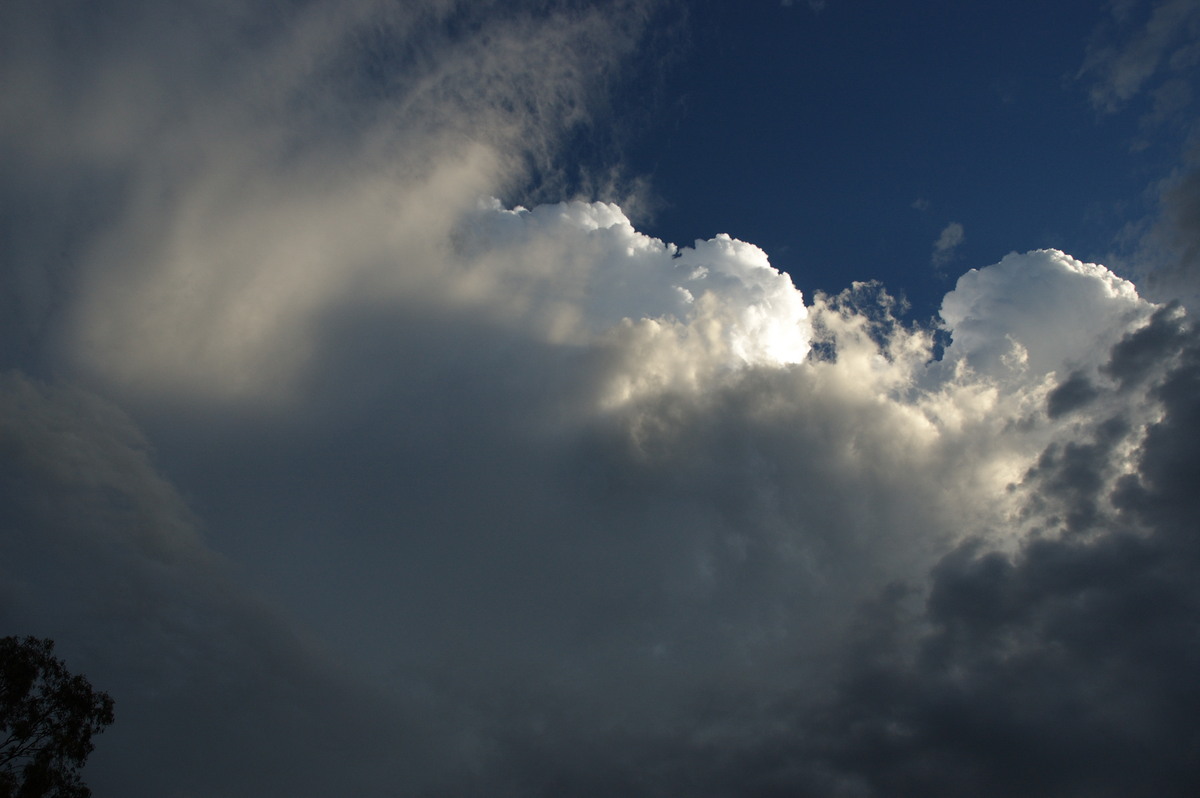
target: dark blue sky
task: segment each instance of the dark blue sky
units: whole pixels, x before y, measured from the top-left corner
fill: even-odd
[[[1150,211],[1147,185],[1165,175],[1178,152],[1176,141],[1133,152],[1139,122],[1134,112],[1107,114],[1094,107],[1087,92],[1094,78],[1078,74],[1108,12],[1097,2],[894,3],[883,0],[833,0],[817,14],[804,2],[786,6],[767,0],[738,3],[688,3],[679,58],[665,66],[653,56],[664,84],[627,102],[634,111],[652,101],[651,121],[631,137],[626,167],[648,177],[661,207],[642,227],[660,238],[682,244],[723,232],[759,245],[810,297],[814,289],[836,292],[854,280],[878,279],[913,302],[913,316],[927,317],[963,270],[992,264],[1009,252],[1055,246],[1087,260],[1110,255],[1125,222],[1139,220]],[[939,270],[931,265],[932,244],[952,221],[964,225],[964,241]]]

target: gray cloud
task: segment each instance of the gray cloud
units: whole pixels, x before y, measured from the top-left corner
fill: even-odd
[[[1200,32],[1200,8],[1190,0],[1164,0],[1154,3],[1114,3],[1111,22],[1098,28],[1078,77],[1088,84],[1093,104],[1106,113],[1126,112],[1138,114],[1138,135],[1130,142],[1131,150],[1164,150],[1178,166],[1147,186],[1147,195],[1153,197],[1154,209],[1143,219],[1129,226],[1121,235],[1129,240],[1122,243],[1122,268],[1137,279],[1145,295],[1160,302],[1179,300],[1193,306],[1200,297],[1197,262],[1200,203],[1196,200],[1197,183],[1194,144],[1196,122],[1194,105],[1200,49],[1195,43]]]
[[[1076,372],[1052,391],[1047,398],[1047,412],[1052,419],[1085,406],[1097,396],[1097,391],[1085,374]]]
[[[1113,4],[1113,31],[1103,27],[1095,36],[1078,77],[1093,80],[1090,92],[1093,104],[1102,110],[1113,112],[1142,92],[1155,77],[1163,72],[1177,74],[1194,66],[1200,53],[1194,43],[1200,27],[1200,11],[1192,0],[1163,0],[1150,4],[1140,2]],[[1142,13],[1149,4],[1148,16]],[[1131,22],[1131,18],[1137,19],[1141,24]]]
[[[880,793],[1063,795],[1082,789],[1092,795],[1185,795],[1198,776],[1189,750],[1195,741],[1190,718],[1199,700],[1189,674],[1200,653],[1189,630],[1194,624],[1197,592],[1190,574],[1196,553],[1190,524],[1196,496],[1182,485],[1197,468],[1195,447],[1179,442],[1194,434],[1196,415],[1194,332],[1176,319],[1174,327],[1188,342],[1183,360],[1176,360],[1176,342],[1157,348],[1155,395],[1164,412],[1137,447],[1135,471],[1114,482],[1097,477],[1117,460],[1117,443],[1139,440],[1139,429],[1103,421],[1092,427],[1095,439],[1058,452],[1048,450],[1024,484],[1032,496],[1076,506],[1083,500],[1093,507],[1086,517],[1062,517],[1065,536],[1032,537],[1014,557],[971,543],[950,554],[934,570],[928,601],[916,617],[929,629],[917,647],[897,647],[893,618],[874,632],[879,638],[866,665],[855,663],[841,697],[834,726],[845,762],[872,763],[861,775]]]
[[[932,260],[933,265],[938,267],[943,266],[953,259],[955,251],[965,238],[963,226],[959,223],[951,222],[941,232],[938,239],[934,242]]]
[[[51,387],[8,373],[0,386],[0,444],[5,454],[0,509],[4,566],[0,572],[0,613],[4,626],[54,637],[66,658],[110,692],[121,707],[118,724],[106,736],[108,751],[129,753],[94,757],[88,779],[97,790],[149,795],[189,788],[231,794],[335,789],[349,782],[367,786],[387,772],[398,775],[401,761],[413,764],[402,751],[418,752],[422,735],[406,723],[398,700],[356,682],[318,643],[304,640],[271,605],[238,586],[232,565],[207,545],[183,500],[156,470],[145,440],[125,415],[110,403],[77,389]],[[350,775],[311,758],[310,752],[327,747],[331,737],[356,766]]]
[[[1147,232],[1139,238],[1131,259],[1132,269],[1138,275],[1147,295],[1159,301],[1179,301],[1193,306],[1200,297],[1200,173],[1190,167],[1184,173],[1164,181],[1154,189],[1158,197],[1158,215],[1146,221]]]

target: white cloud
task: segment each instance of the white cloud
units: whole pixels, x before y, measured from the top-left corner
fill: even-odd
[[[953,355],[968,362],[977,372],[998,378],[1019,371],[1022,379],[1036,379],[1052,370],[1062,373],[1082,365],[1095,365],[1095,358],[1105,358],[1108,350],[1125,331],[1147,317],[1152,306],[1139,298],[1133,285],[1099,265],[1083,263],[1056,250],[1043,250],[1022,255],[1011,254],[994,266],[965,273],[942,302],[941,314],[954,335]]]
[[[531,296],[577,320],[575,334],[585,339],[607,331],[624,319],[678,322],[689,328],[709,324],[733,363],[798,363],[807,353],[806,309],[790,278],[771,267],[763,250],[723,235],[682,249],[636,232],[619,207],[604,203],[569,203],[508,211],[493,201],[463,223],[464,231],[458,240],[469,265],[460,282],[470,287],[464,291],[490,302],[520,301],[523,315],[536,317],[546,312],[527,305]],[[547,329],[561,329],[563,340],[573,337],[562,323],[549,322]]]

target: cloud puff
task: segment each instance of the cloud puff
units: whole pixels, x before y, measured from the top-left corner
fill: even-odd
[[[1073,368],[1103,355],[1125,329],[1149,313],[1149,305],[1140,299],[1133,285],[1101,266],[1081,262],[1056,250],[1044,250],[1023,255],[1012,254],[990,268],[966,272],[942,302],[941,315],[955,336],[955,353],[978,371],[998,377],[1006,373],[1027,372],[1031,378],[1064,368]]]
[[[680,249],[636,232],[619,207],[602,203],[572,203],[509,211],[493,201],[465,220],[456,238],[458,252],[467,262],[466,272],[456,275],[456,292],[483,306],[484,312],[501,314],[509,324],[530,325],[553,342],[583,344],[613,336],[639,342],[642,354],[638,378],[627,382],[625,392],[645,380],[662,388],[661,381],[690,380],[713,369],[747,365],[800,363],[807,355],[809,334],[804,301],[787,276],[772,268],[763,250],[724,235]]]
[[[964,239],[964,228],[960,223],[952,222],[944,228],[935,242],[933,248],[932,262],[934,266],[942,266],[949,262],[954,256],[954,252]]]

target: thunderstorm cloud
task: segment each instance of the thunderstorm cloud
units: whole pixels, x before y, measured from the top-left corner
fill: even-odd
[[[55,638],[63,657],[116,698],[118,722],[99,740],[86,775],[97,795],[860,796],[1182,796],[1200,780],[1197,752],[1200,571],[1200,340],[1185,306],[1057,249],[1017,253],[963,274],[942,301],[939,329],[898,318],[899,303],[873,282],[805,297],[759,246],[718,232],[695,242],[665,242],[639,231],[618,204],[586,198],[521,205],[504,201],[539,175],[552,183],[557,154],[658,19],[651,3],[233,3],[63,3],[11,3],[0,12],[0,204],[4,237],[0,322],[0,629]],[[1107,107],[1138,90],[1176,39],[1155,27],[1098,73],[1095,101]],[[939,265],[956,253],[964,228],[950,224],[933,247]],[[1180,3],[1164,3],[1163,18],[1195,22]]]

